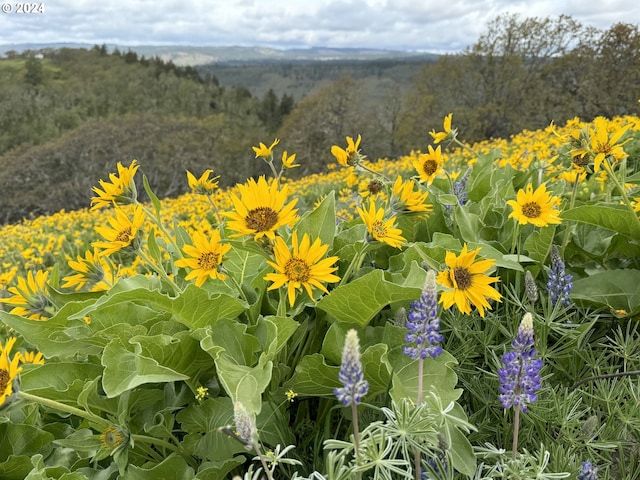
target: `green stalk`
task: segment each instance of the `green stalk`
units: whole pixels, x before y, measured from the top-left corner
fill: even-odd
[[[35,395],[23,391],[19,391],[19,395],[22,399],[33,402],[64,412],[80,417],[100,426],[100,428],[105,429],[112,425],[111,423],[101,417],[86,411],[60,402]]]
[[[614,173],[611,165],[608,158],[605,158],[603,162],[605,169],[619,191],[622,197],[623,201],[631,213],[635,221],[637,227],[640,229],[640,217],[635,214],[634,208],[629,199],[626,193],[624,186],[624,178],[622,184]]]
[[[138,253],[143,260],[158,274],[168,283],[170,284],[173,289],[175,294],[178,294],[182,292],[182,290],[168,275],[162,265],[157,265],[154,260],[147,255],[141,248]]]
[[[571,222],[569,222],[565,227],[564,237],[561,246],[560,250],[561,254],[563,254],[569,239],[570,230],[570,226]],[[570,200],[570,204],[569,209],[573,209],[575,205],[575,198],[576,200],[578,182],[576,177],[576,182],[574,183]]]
[[[420,357],[418,360],[418,381],[417,404],[418,408],[422,404],[423,398],[423,382],[424,364],[424,360]],[[421,476],[421,461],[420,453],[417,448],[414,453],[415,475],[415,480],[420,480]]]

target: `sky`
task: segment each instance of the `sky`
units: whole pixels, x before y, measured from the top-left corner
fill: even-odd
[[[489,21],[504,13],[516,13],[523,17],[556,17],[565,13],[583,24],[605,30],[619,22],[640,25],[640,2],[629,0],[534,0],[520,1],[498,0],[170,0],[46,0],[34,3],[42,8],[43,12],[27,13],[17,11],[23,3],[7,0],[0,0],[0,44],[35,43],[82,43],[130,46],[143,45],[254,46],[282,48],[327,47],[350,47],[449,53],[461,51],[473,44],[485,32]]]

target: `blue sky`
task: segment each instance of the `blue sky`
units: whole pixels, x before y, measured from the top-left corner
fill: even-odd
[[[556,17],[563,13],[569,15],[583,24],[605,29],[618,22],[640,24],[640,3],[627,0],[600,0],[593,2],[582,0],[540,0],[518,1],[496,0],[222,0],[207,1],[183,0],[156,1],[152,0],[50,0],[36,3],[44,5],[44,13],[17,13],[18,2],[0,0],[3,8],[12,11],[0,14],[0,44],[77,42],[94,44],[141,45],[155,45],[260,46],[282,48],[319,46],[330,47],[354,47],[425,51],[440,53],[460,51],[474,43],[485,30],[488,22],[504,12],[518,13],[523,17]]]

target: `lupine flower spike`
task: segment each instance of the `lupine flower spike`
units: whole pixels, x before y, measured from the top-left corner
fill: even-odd
[[[442,353],[442,349],[439,343],[444,339],[440,332],[440,320],[438,316],[438,300],[436,288],[436,276],[434,270],[429,270],[423,291],[421,295],[420,299],[412,302],[408,313],[406,325],[407,331],[405,338],[406,344],[403,348],[403,353],[413,359],[419,358],[424,360],[428,357],[434,358]]]
[[[341,368],[338,375],[343,387],[334,389],[334,393],[338,399],[346,406],[351,405],[353,421],[353,427],[354,447],[356,459],[356,463],[359,463],[359,435],[357,406],[368,391],[369,386],[368,382],[364,379],[363,369],[360,357],[359,344],[359,340],[356,330],[352,329],[347,332],[343,350]]]
[[[572,275],[566,274],[565,269],[565,265],[556,246],[552,245],[550,257],[551,257],[551,267],[548,274],[548,281],[547,288],[550,296],[551,302],[554,307],[557,302],[561,302],[563,306],[567,307],[572,304],[568,298],[573,287],[572,280]]]
[[[531,313],[527,312],[523,317],[516,337],[512,344],[513,349],[503,355],[502,360],[504,366],[497,371],[500,383],[498,397],[505,409],[515,406],[513,449],[513,457],[515,460],[517,449],[520,411],[528,412],[527,405],[537,400],[536,392],[541,388],[541,382],[539,374],[543,361],[536,358],[536,352],[534,346],[533,318]]]
[[[581,468],[577,476],[577,480],[598,480],[598,474],[597,476],[598,468],[589,461],[584,461],[586,462],[582,462]]]
[[[338,399],[347,407],[353,403],[359,404],[368,391],[369,384],[364,378],[363,370],[360,356],[358,336],[356,330],[352,329],[347,332],[342,357],[342,362],[338,377],[343,385],[343,388],[335,388],[334,393]]]

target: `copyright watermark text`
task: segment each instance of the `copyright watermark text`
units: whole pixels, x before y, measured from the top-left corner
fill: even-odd
[[[15,3],[5,2],[0,5],[0,9],[3,14],[40,14],[45,13],[45,4],[36,2],[24,3],[19,2]]]

